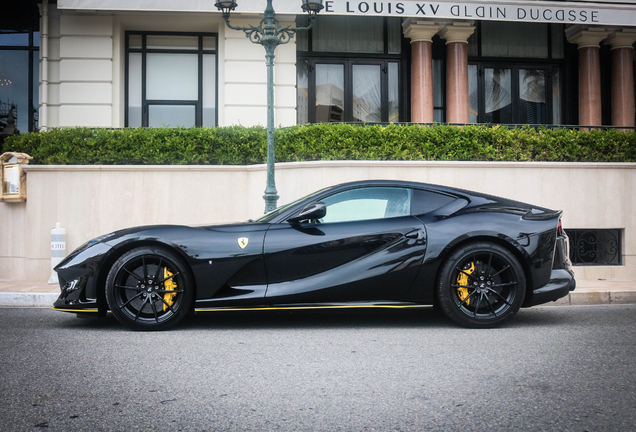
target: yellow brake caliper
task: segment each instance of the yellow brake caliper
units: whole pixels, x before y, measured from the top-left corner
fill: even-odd
[[[459,273],[457,280],[457,284],[461,286],[457,288],[458,296],[462,302],[467,298],[469,294],[467,288],[464,287],[468,285],[469,276],[467,276],[475,271],[475,265],[472,261],[470,264],[470,268],[466,269]],[[470,300],[466,301],[466,305],[470,305]]]
[[[164,289],[167,291],[175,291],[177,287],[176,283],[174,282],[174,278],[170,278],[173,274],[164,266],[164,274],[163,276],[165,280],[164,285]],[[176,298],[176,294],[169,293],[165,293],[164,296],[164,300],[165,302],[163,306],[163,310],[164,312],[168,309],[168,305],[171,306],[173,305]]]

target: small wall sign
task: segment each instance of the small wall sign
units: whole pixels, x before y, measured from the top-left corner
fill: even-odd
[[[26,184],[26,174],[22,168],[23,166],[28,164],[32,157],[24,153],[8,152],[0,155],[0,178],[2,185],[0,189],[0,202],[25,202],[27,197]]]

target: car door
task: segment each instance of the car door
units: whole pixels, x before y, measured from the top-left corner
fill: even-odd
[[[326,215],[319,220],[306,220],[293,223],[285,221],[272,225],[266,234],[264,246],[264,258],[268,281],[266,298],[269,303],[292,303],[390,301],[400,300],[415,278],[426,249],[426,236],[423,224],[411,214],[412,189],[404,187],[377,187],[373,186],[341,190],[321,199],[326,207]]]

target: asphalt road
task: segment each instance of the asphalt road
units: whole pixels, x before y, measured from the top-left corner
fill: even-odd
[[[189,318],[174,330],[160,333],[128,332],[110,316],[104,320],[84,319],[46,309],[0,309],[0,430],[72,431],[191,430],[298,430],[389,431],[397,430],[482,431],[621,431],[636,430],[636,305],[613,306],[545,307],[522,310],[508,326],[491,330],[467,330],[454,325],[431,310],[217,313]]]

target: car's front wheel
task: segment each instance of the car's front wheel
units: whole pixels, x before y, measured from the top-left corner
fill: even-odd
[[[512,253],[497,244],[486,242],[479,242],[465,245],[452,252],[442,267],[437,287],[437,299],[442,310],[451,319],[464,326],[474,328],[485,328],[498,326],[512,318],[518,311],[525,297],[526,283],[524,272],[519,262]]]
[[[106,286],[106,296],[110,310],[118,321],[136,330],[164,330],[174,325],[181,320],[188,311],[193,301],[193,286],[188,268],[178,256],[167,250],[155,247],[140,247],[126,252],[112,266],[107,277]]]

